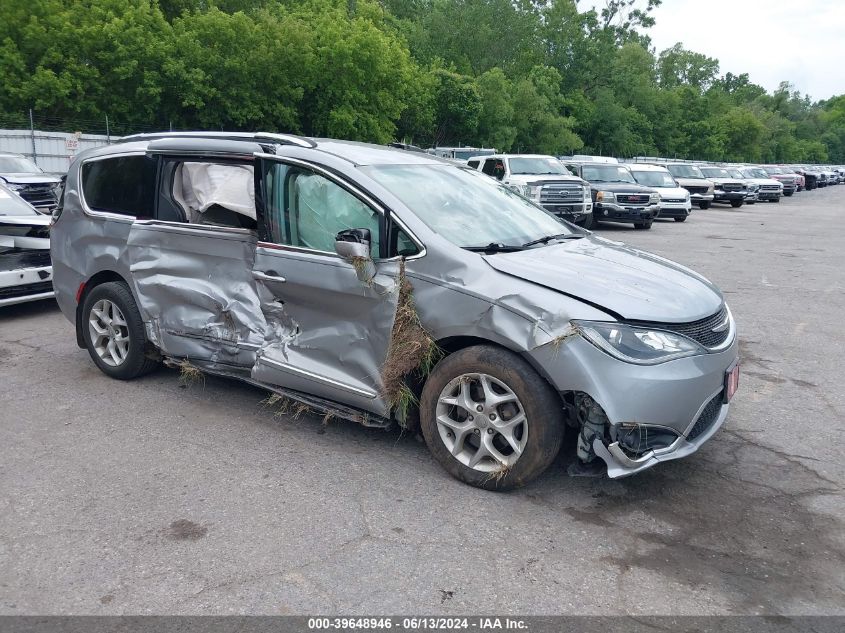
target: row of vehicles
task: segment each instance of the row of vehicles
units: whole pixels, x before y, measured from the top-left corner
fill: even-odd
[[[776,202],[806,188],[838,184],[845,179],[845,168],[826,169],[773,166],[703,164],[655,159],[622,163],[612,158],[588,156],[558,157],[543,155],[485,153],[467,158],[466,165],[496,179],[562,218],[587,228],[595,228],[599,222],[629,223],[638,229],[649,229],[657,217],[673,219],[684,223],[694,206],[707,210],[714,203],[729,205],[734,208],[758,202]]]

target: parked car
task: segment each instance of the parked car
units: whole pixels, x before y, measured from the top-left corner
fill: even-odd
[[[64,201],[51,232],[57,301],[95,365],[111,378],[130,379],[155,369],[160,359],[210,373],[243,379],[311,410],[373,426],[418,425],[436,460],[453,476],[481,488],[504,489],[530,482],[555,461],[567,423],[579,430],[578,463],[606,464],[609,477],[621,477],[694,452],[722,426],[738,383],[738,346],[735,323],[719,289],[697,273],[657,256],[599,237],[560,220],[490,177],[434,157],[359,143],[266,134],[183,133],[139,136],[79,154],[70,167]]]
[[[714,202],[725,203],[730,204],[731,207],[738,208],[742,206],[748,193],[745,183],[741,180],[733,179],[724,168],[706,165],[701,165],[700,170],[704,176],[714,183]]]
[[[52,270],[50,255],[49,225],[51,218],[37,212],[35,208],[23,199],[7,185],[0,184],[0,307],[31,301],[51,298],[54,296],[52,284]]]
[[[744,182],[747,191],[744,202],[747,204],[755,204],[759,199],[760,184],[754,181],[755,179],[750,178],[743,174],[739,168],[735,166],[726,165],[724,168],[730,178]]]
[[[776,166],[766,165],[761,168],[766,172],[768,176],[782,183],[783,187],[783,195],[787,197],[791,196],[797,191],[798,181],[798,175],[790,172],[786,169]]]
[[[765,171],[757,167],[742,167],[737,170],[749,181],[758,185],[757,196],[758,201],[766,201],[779,202],[783,192],[783,185],[778,181],[768,177]]]
[[[50,214],[57,206],[62,177],[52,174],[46,174],[37,165],[27,158],[19,154],[0,152],[0,182],[17,193],[25,200],[35,207],[41,213]]]
[[[692,207],[689,192],[678,184],[665,167],[641,164],[633,164],[628,167],[638,184],[656,189],[660,197],[660,209],[658,217],[665,218],[673,218],[677,222],[684,222],[691,212]]]
[[[705,177],[697,166],[686,163],[670,163],[663,164],[680,185],[689,191],[692,203],[697,204],[699,208],[705,210],[710,207],[714,199],[714,184]]]
[[[631,223],[635,229],[650,229],[660,210],[660,197],[655,189],[637,184],[629,169],[625,165],[596,162],[567,164],[568,169],[589,183],[593,205],[593,228],[599,222]]]
[[[805,184],[805,189],[809,191],[818,188],[818,183],[819,171],[813,167],[808,166],[804,167],[791,168],[796,172],[803,176]]]
[[[476,156],[484,156],[496,154],[496,149],[492,148],[456,147],[437,147],[426,150],[428,153],[438,157],[451,159],[456,161],[465,163],[470,158]]]
[[[467,162],[468,166],[496,179],[543,207],[560,218],[588,227],[592,225],[593,204],[588,183],[578,177],[572,175],[558,159],[552,156],[540,155],[496,154],[491,156],[470,158]]]

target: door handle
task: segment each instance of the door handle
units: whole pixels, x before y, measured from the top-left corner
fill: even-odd
[[[283,283],[287,280],[283,277],[278,275],[275,270],[271,270],[266,272],[256,271],[252,271],[252,275],[256,280],[263,281],[268,281],[270,282]]]

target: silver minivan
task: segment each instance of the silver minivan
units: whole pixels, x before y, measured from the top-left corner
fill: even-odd
[[[566,426],[577,430],[576,468],[605,469],[610,477],[626,476],[694,452],[722,426],[739,379],[735,323],[720,291],[702,276],[669,260],[597,236],[557,218],[509,188],[471,169],[425,154],[365,144],[273,134],[186,133],[137,136],[80,154],[69,168],[63,203],[51,232],[56,300],[76,330],[77,343],[107,376],[134,379],[162,363],[243,380],[273,392],[267,402],[375,426],[419,429],[436,460],[455,477],[482,488],[505,489],[527,483],[545,470],[558,454]]]

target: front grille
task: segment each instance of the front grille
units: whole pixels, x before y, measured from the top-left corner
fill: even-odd
[[[5,299],[16,298],[39,294],[53,291],[52,282],[47,282],[40,282],[15,286],[0,288],[0,300]]]
[[[733,192],[741,191],[743,189],[743,185],[736,183],[724,183],[723,186],[723,190]]]
[[[766,191],[776,192],[780,190],[780,186],[776,185],[762,185],[761,190]]]
[[[668,199],[663,199],[662,202],[667,203],[681,203],[685,202],[685,199],[677,198],[670,199],[666,198]]]
[[[691,339],[708,348],[717,347],[726,341],[730,331],[729,327],[719,332],[714,332],[713,328],[723,323],[727,315],[727,310],[724,305],[718,312],[709,317],[697,321],[685,323],[630,322],[639,327],[647,326],[675,332]]]
[[[14,250],[0,254],[0,271],[18,270],[24,268],[46,267],[51,265],[50,250]]]
[[[723,392],[720,392],[709,401],[702,411],[691,430],[687,434],[686,439],[691,442],[708,430],[716,420],[721,410],[723,398]]]
[[[686,189],[692,194],[706,194],[710,188],[708,186],[687,186]]]
[[[38,184],[34,185],[28,185],[18,192],[21,197],[35,207],[56,207],[58,201],[56,196],[55,189],[49,185]]]
[[[581,186],[557,183],[553,183],[543,185],[540,191],[540,205],[573,204],[583,202],[583,189]]]
[[[616,200],[621,203],[625,204],[644,205],[648,203],[650,198],[649,194],[616,194]]]

